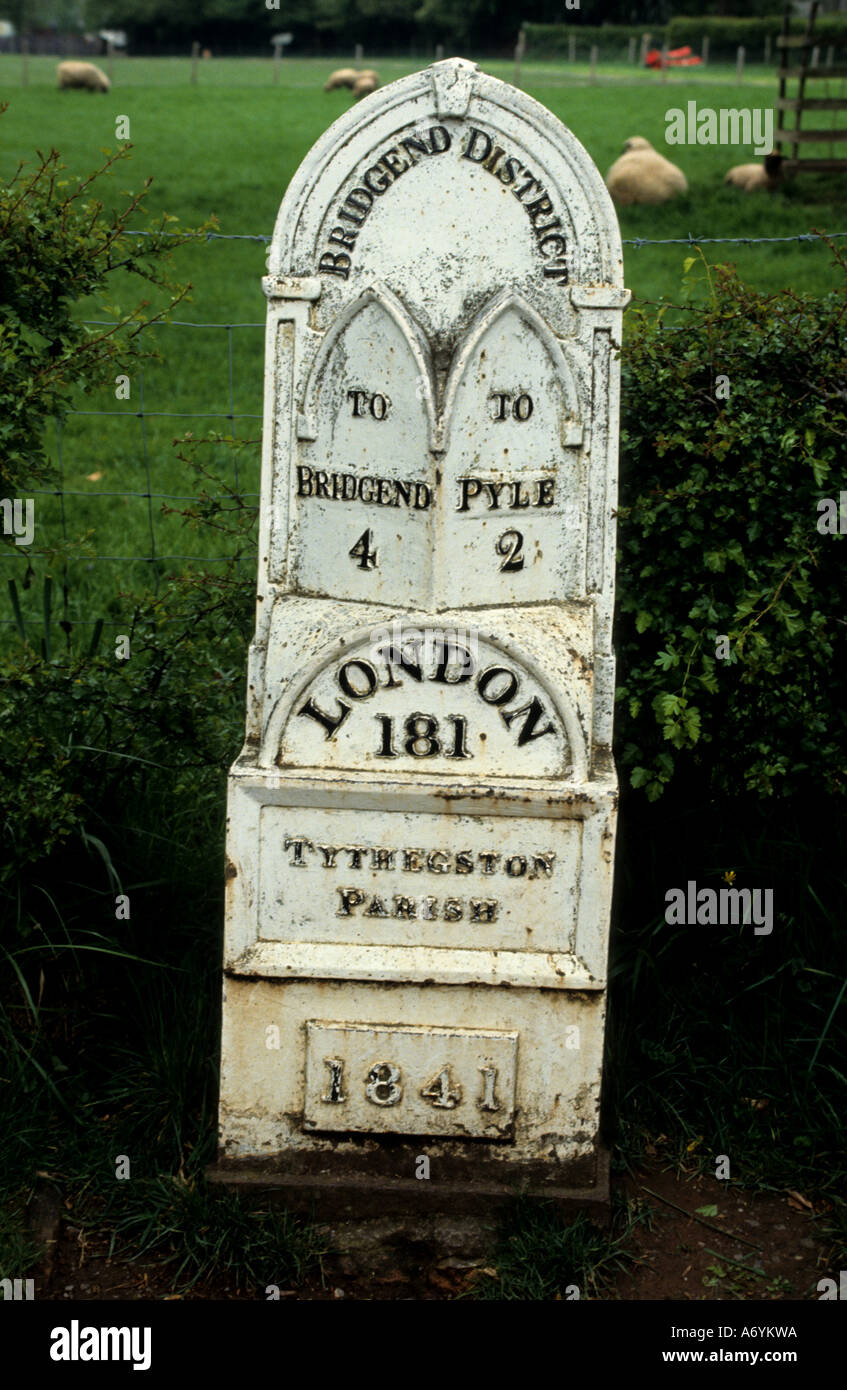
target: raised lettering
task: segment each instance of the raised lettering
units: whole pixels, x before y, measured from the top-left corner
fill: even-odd
[[[307,700],[297,711],[298,716],[314,718],[325,730],[327,739],[332,738],[347,717],[352,707],[339,700],[337,701],[338,715],[334,716],[328,714],[321,710],[312,697]]]
[[[344,694],[353,699],[365,699],[372,695],[377,687],[377,673],[372,663],[360,658],[353,658],[344,663],[337,672],[336,679]],[[355,670],[361,672],[364,678],[365,688],[357,687],[352,680],[352,674]]]
[[[525,716],[518,738],[518,746],[523,747],[529,742],[548,734],[555,733],[554,725],[549,722],[544,728],[538,729],[537,725],[544,712],[544,707],[536,695],[527,704],[515,710],[507,712],[501,709],[501,716],[509,729],[513,722],[521,716]]]

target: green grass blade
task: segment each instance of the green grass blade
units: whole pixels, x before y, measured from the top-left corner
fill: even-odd
[[[847,989],[847,977],[845,977],[838,994],[823,1029],[817,1041],[816,1047],[808,1068],[808,1072],[811,1072],[815,1065],[822,1046],[824,1042],[833,1019]]]
[[[47,662],[52,660],[50,629],[51,623],[52,589],[52,579],[49,575],[44,578],[43,599],[44,635],[44,652]]]
[[[16,580],[10,578],[8,582],[11,603],[16,625],[22,640],[26,642],[26,633],[17,592]]]

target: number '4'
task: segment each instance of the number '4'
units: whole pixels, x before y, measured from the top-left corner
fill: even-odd
[[[350,557],[358,561],[358,568],[365,570],[373,569],[377,566],[378,558],[377,550],[373,548],[373,532],[368,528],[362,534],[348,553]]]
[[[461,1102],[462,1094],[461,1087],[457,1085],[452,1086],[449,1066],[446,1066],[419,1092],[424,1099],[430,1100],[435,1108],[453,1109]]]

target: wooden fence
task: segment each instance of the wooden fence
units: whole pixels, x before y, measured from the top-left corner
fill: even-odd
[[[783,143],[790,147],[790,154],[783,158],[782,172],[823,171],[847,171],[847,153],[842,157],[803,156],[800,152],[805,146],[837,143],[847,141],[847,125],[822,128],[814,122],[810,128],[801,128],[802,117],[807,113],[847,111],[847,97],[810,97],[806,95],[806,85],[825,79],[842,79],[847,77],[847,65],[835,60],[847,49],[847,37],[826,36],[826,63],[820,63],[820,42],[815,37],[815,24],[819,3],[812,3],[805,33],[801,36],[792,36],[789,32],[790,11],[786,9],[781,36],[776,40],[780,53],[778,111],[778,126],[774,138],[774,151],[781,155]],[[788,83],[794,80],[799,84],[793,97],[787,94]],[[794,113],[793,128],[788,125],[789,113]]]

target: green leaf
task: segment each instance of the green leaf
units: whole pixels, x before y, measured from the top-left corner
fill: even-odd
[[[666,651],[661,651],[655,659],[654,664],[658,666],[663,670],[666,671],[679,665],[680,658],[678,654]]]
[[[813,457],[811,462],[815,482],[818,487],[823,487],[826,479],[830,472],[830,466],[825,460],[818,457]]]

